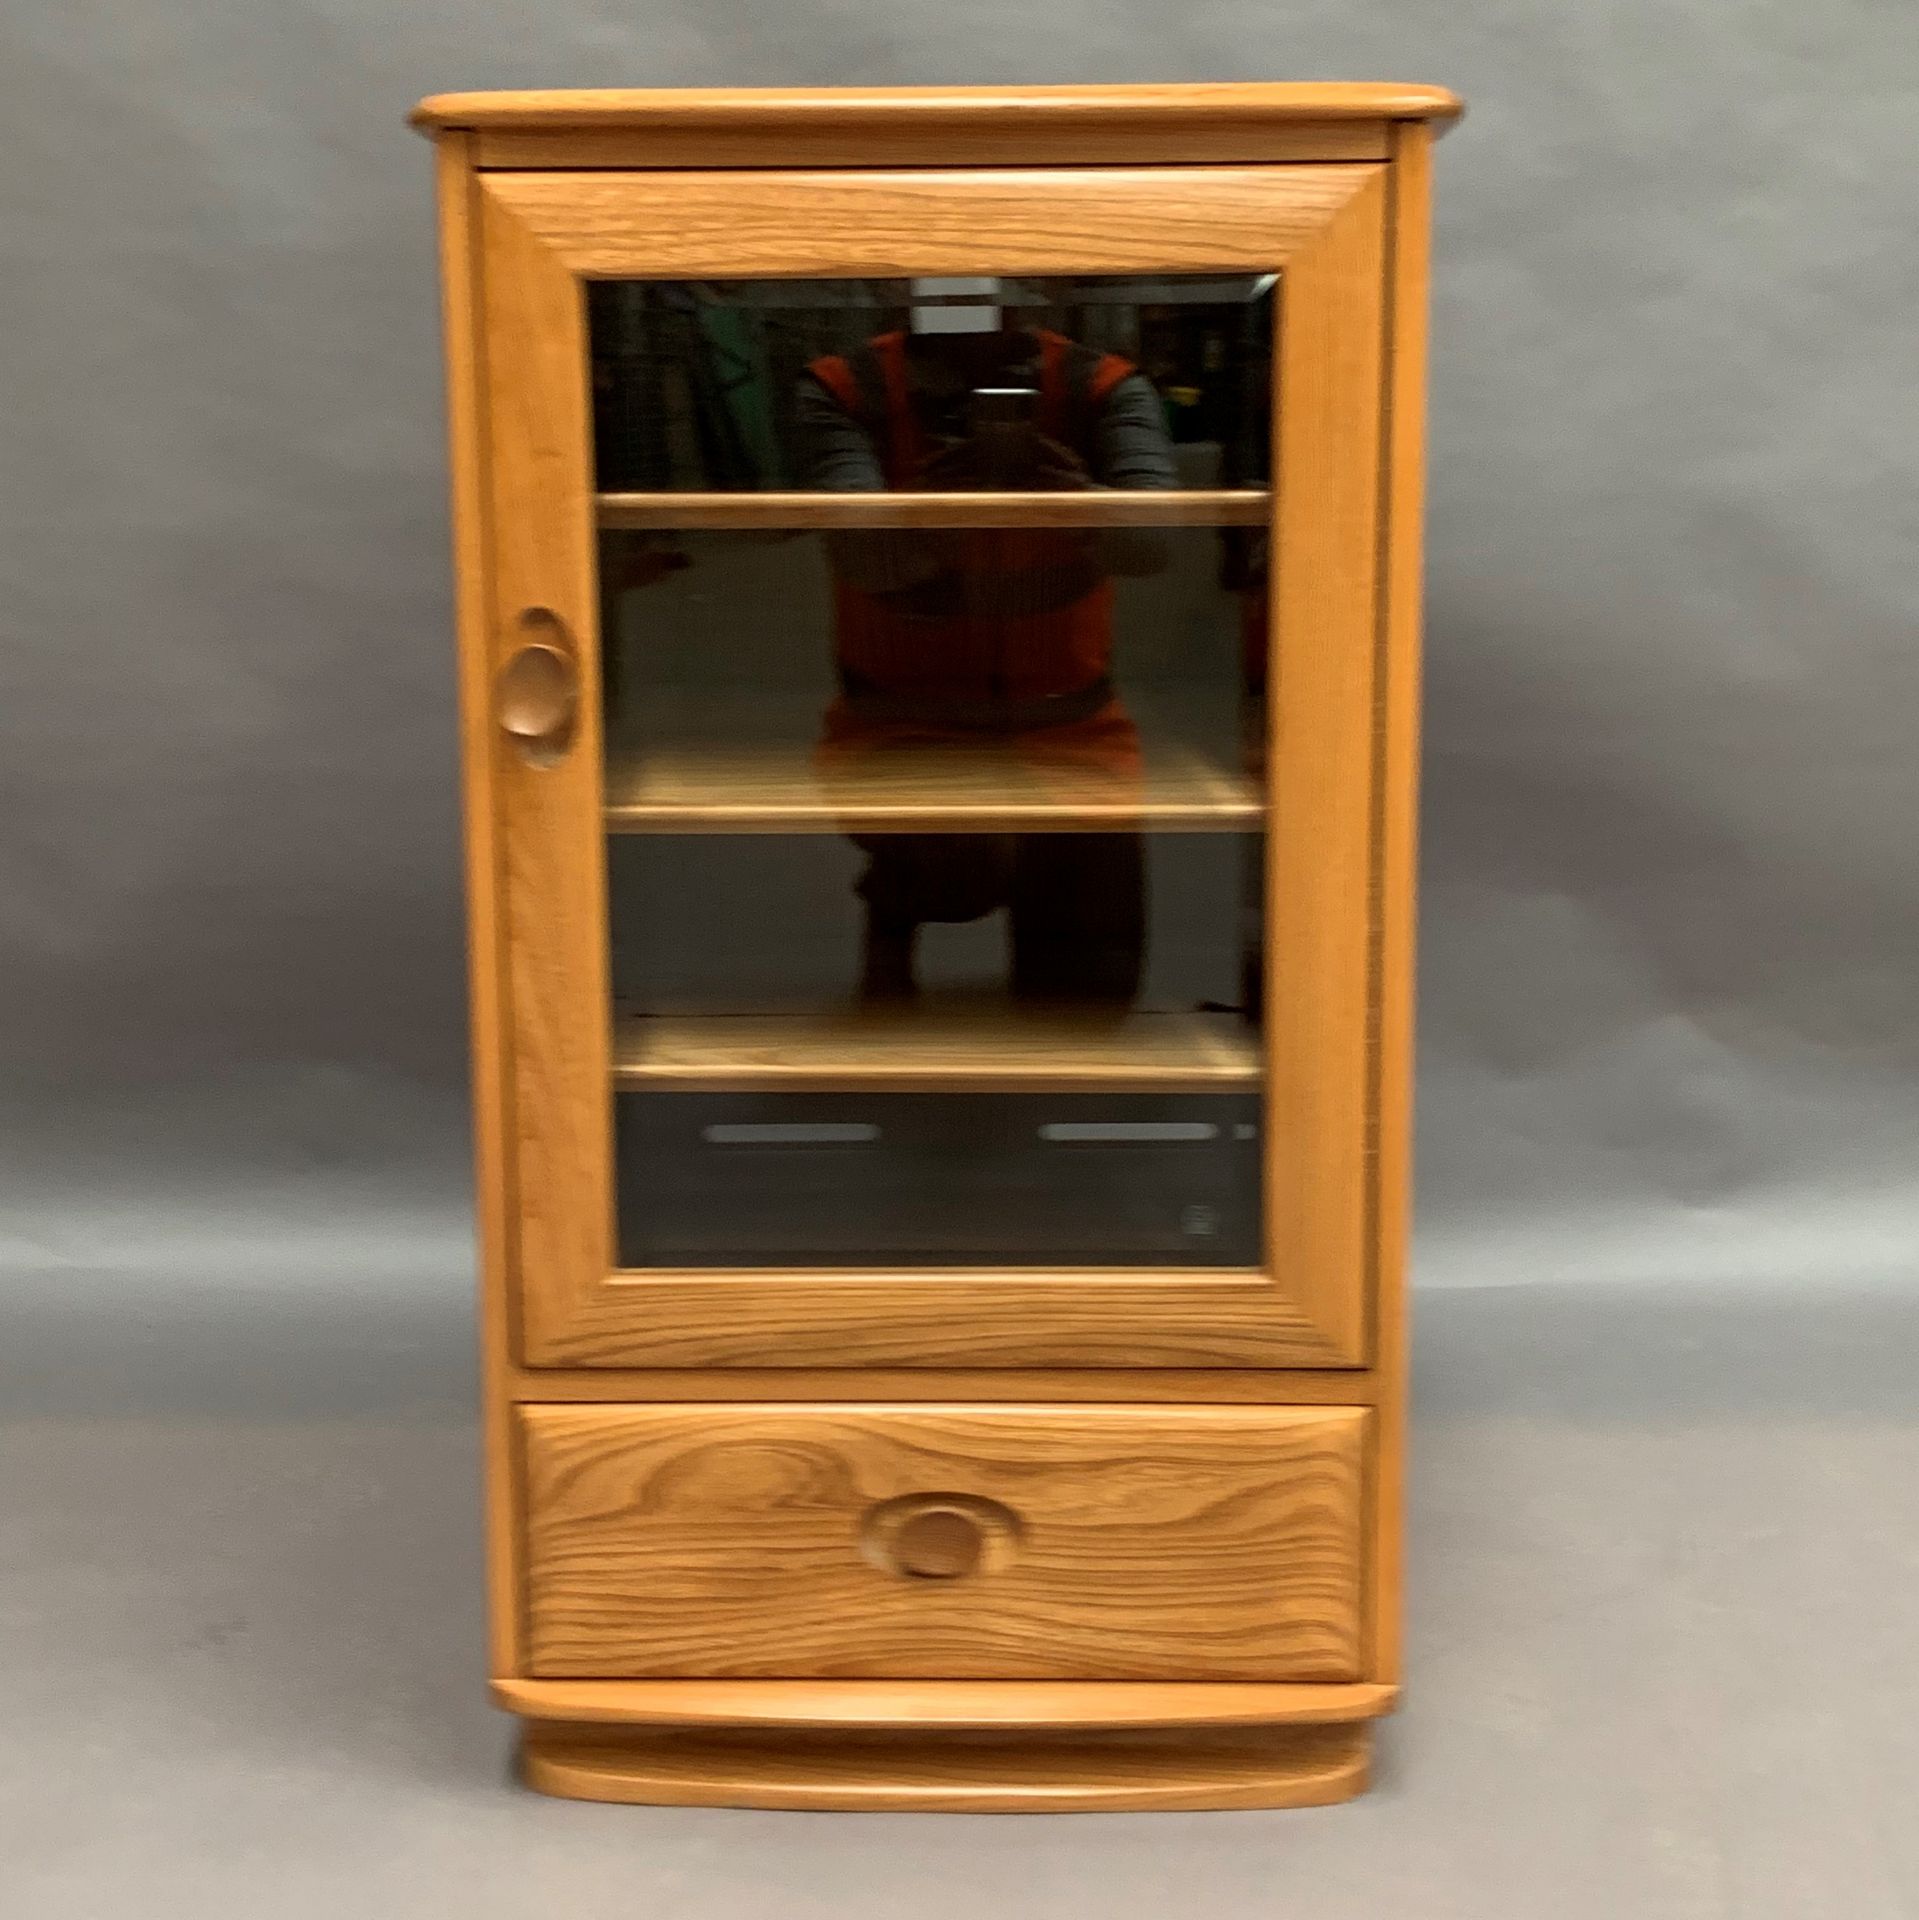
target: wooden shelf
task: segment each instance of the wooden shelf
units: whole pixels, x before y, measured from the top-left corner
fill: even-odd
[[[1263,489],[1157,489],[1153,490],[878,492],[844,493],[781,491],[716,493],[687,491],[603,493],[597,496],[597,520],[602,529],[715,529],[1060,527],[1067,528],[1264,525],[1270,514],[1272,497]]]
[[[1261,1073],[1257,1037],[1236,1014],[1138,1014],[1111,1021],[1009,1012],[998,1018],[915,1009],[896,1012],[856,1010],[812,1014],[719,1016],[634,1016],[621,1022],[616,1032],[614,1079],[619,1088],[748,1092],[961,1091],[1183,1092],[1220,1091],[1255,1086]]]
[[[688,833],[1065,832],[1136,828],[1162,832],[1228,832],[1255,829],[1264,817],[1263,798],[1254,780],[1187,747],[1148,747],[1142,778],[1134,779],[1092,766],[1043,765],[1002,745],[920,747],[866,755],[828,770],[816,765],[811,744],[788,742],[717,745],[665,742],[613,755],[605,771],[605,825],[616,833]]]

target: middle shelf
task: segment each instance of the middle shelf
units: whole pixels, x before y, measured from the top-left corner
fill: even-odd
[[[1195,749],[1172,744],[1149,747],[1137,778],[1094,765],[1040,764],[1011,745],[949,746],[870,754],[826,770],[804,742],[712,745],[681,740],[609,753],[605,774],[605,820],[608,831],[626,833],[1066,832],[1133,827],[1164,832],[1246,831],[1263,817],[1263,800],[1255,780]]]
[[[616,1025],[613,1078],[618,1088],[748,1092],[1022,1092],[1204,1092],[1249,1088],[1261,1078],[1258,1036],[1236,1013],[1137,1013],[1110,1019],[1009,1011],[1001,1015],[851,1009],[774,1015],[627,1015]]]
[[[596,521],[605,530],[924,528],[1059,528],[1264,526],[1271,517],[1272,499],[1263,488],[1187,488],[1153,489],[915,491],[602,492],[596,498]]]

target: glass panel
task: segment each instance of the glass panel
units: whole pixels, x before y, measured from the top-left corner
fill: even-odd
[[[1100,282],[605,284],[592,289],[598,470],[603,499],[600,550],[619,1248],[622,1266],[1252,1265],[1259,1259],[1259,1011],[1270,279]]]
[[[616,835],[609,842],[612,977],[616,1001],[628,1017],[783,1015],[856,1005],[947,1020],[1003,1012],[1022,1000],[1041,1015],[1078,1003],[1105,1006],[1111,1019],[1238,1010],[1256,928],[1252,916],[1260,840],[1249,834],[1028,834]],[[887,909],[896,896],[922,908],[911,945],[910,997]]]
[[[620,1243],[628,1266],[1005,1265],[1250,1265],[1258,1262],[1258,1102],[1256,1096],[836,1095],[735,1096],[689,1093],[623,1096],[619,1101]]]
[[[600,491],[1055,487],[1244,487],[1265,483],[1273,276],[1178,276],[1109,278],[675,282],[605,281],[589,283],[597,482]],[[860,431],[895,410],[907,416],[897,437]]]
[[[1039,535],[1013,530],[603,532],[600,543],[608,803],[615,828],[660,831],[748,825],[781,830],[1033,825],[1092,828],[1111,818],[1163,830],[1256,827],[1266,618],[1262,578],[1243,527],[1126,529],[1121,575],[1097,531]],[[938,569],[928,589],[872,590],[850,578],[844,551],[853,541],[891,546],[900,566]],[[1009,544],[1043,539],[1066,551],[1031,564]],[[1019,590],[1032,597],[1022,613],[995,612],[994,596]]]
[[[1257,840],[1236,835],[995,835],[616,836],[609,845],[620,1090],[616,1101],[621,1264],[1253,1264],[1258,1257],[1257,1060],[1245,978],[1256,966]],[[887,888],[914,890],[933,913],[905,942],[874,913]]]

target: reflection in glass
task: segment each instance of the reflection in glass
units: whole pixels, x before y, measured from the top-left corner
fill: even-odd
[[[621,1096],[618,1105],[620,1253],[626,1266],[1036,1265],[1247,1266],[1258,1261],[1258,1101],[1256,1096],[821,1095],[666,1094]]]
[[[592,292],[616,1057],[620,1253],[624,1264],[1246,1264],[1258,1259],[1258,1020],[1265,628],[1264,536],[1272,280],[600,283]],[[725,496],[770,492],[788,521],[740,514]]]
[[[808,487],[818,451],[809,423],[821,361],[844,360],[857,381],[885,371],[890,339],[903,341],[925,464],[972,432],[976,385],[1045,388],[1047,336],[1070,343],[1064,395],[1045,394],[1044,405],[1083,401],[1081,383],[1101,359],[1125,362],[1140,384],[1121,396],[1123,408],[1157,404],[1168,439],[1181,449],[1175,484],[1190,487],[1262,486],[1267,472],[1273,276],[1172,276],[1102,278],[678,282],[602,281],[588,284],[598,490],[603,491],[733,491]],[[963,384],[945,345],[997,337],[1022,347],[964,345],[955,358],[990,377]],[[909,464],[890,484],[910,484],[917,468]],[[1106,485],[1130,484],[1109,464]]]
[[[608,709],[606,775],[616,927],[629,924],[622,898],[652,899],[629,919],[678,940],[707,977],[723,972],[758,909],[778,901],[785,929],[832,924],[845,946],[833,992],[875,1005],[909,1005],[940,984],[926,970],[963,927],[979,930],[968,952],[999,957],[993,983],[1017,1005],[1111,1016],[1138,1005],[1152,947],[1172,937],[1152,895],[1224,874],[1196,928],[1236,952],[1241,895],[1256,894],[1263,686],[1243,670],[1244,596],[1224,587],[1218,529],[1161,529],[1164,563],[1156,574],[1119,581],[1101,620],[1108,667],[1096,692],[1060,716],[987,703],[978,711],[849,689],[839,654],[838,579],[819,535],[676,534],[678,567],[632,567],[623,557],[648,535],[604,535],[602,571],[629,584],[612,597],[604,634],[618,695]],[[737,885],[741,916],[727,933],[673,934],[679,917],[705,926],[711,905]],[[751,863],[711,835],[769,835]],[[676,876],[649,887],[640,869],[674,849]],[[1237,981],[1212,984],[1207,997],[1238,1005]],[[764,955],[791,966],[791,932]]]

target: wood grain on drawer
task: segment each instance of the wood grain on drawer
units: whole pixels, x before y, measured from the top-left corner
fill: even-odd
[[[537,1676],[965,1677],[1342,1681],[1360,1677],[1361,1522],[1366,1411],[1331,1407],[864,1407],[620,1406],[574,1404],[523,1407],[527,1672]]]

